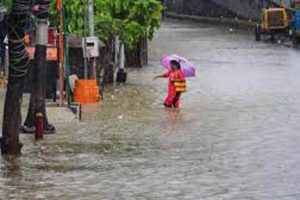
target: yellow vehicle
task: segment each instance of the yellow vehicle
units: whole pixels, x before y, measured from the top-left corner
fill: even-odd
[[[289,19],[287,11],[285,8],[264,8],[262,14],[262,22],[261,24],[257,24],[255,28],[255,35],[256,41],[262,40],[261,39],[261,35],[269,35],[274,42],[275,38],[275,35],[280,34],[288,34],[289,26]]]

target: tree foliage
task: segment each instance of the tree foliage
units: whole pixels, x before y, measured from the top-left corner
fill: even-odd
[[[100,39],[104,41],[114,36],[118,36],[128,49],[134,46],[142,36],[147,35],[151,39],[155,31],[159,28],[162,10],[161,2],[157,0],[94,0],[95,24],[95,33]],[[84,25],[84,18],[83,13],[87,13],[88,11],[84,9],[84,5],[83,1],[75,0],[64,0],[65,4],[68,27],[68,32],[83,35]],[[58,12],[55,8],[56,0],[52,1],[52,13],[54,16],[58,16]]]
[[[0,3],[0,9],[2,7],[6,8],[10,8],[12,3],[12,0],[1,0]]]

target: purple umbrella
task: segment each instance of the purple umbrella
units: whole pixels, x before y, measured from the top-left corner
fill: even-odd
[[[185,58],[177,55],[175,54],[171,54],[173,55],[164,56],[161,58],[161,62],[162,66],[169,70],[171,69],[170,65],[170,61],[173,60],[175,60],[180,63],[181,67],[181,69],[186,77],[194,77],[196,73],[196,70],[194,65]]]

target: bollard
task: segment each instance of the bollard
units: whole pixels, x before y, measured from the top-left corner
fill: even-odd
[[[36,140],[40,140],[43,139],[43,114],[41,113],[37,113],[35,116],[35,138]]]
[[[82,118],[82,106],[83,105],[79,104],[78,109],[78,118],[80,122]]]

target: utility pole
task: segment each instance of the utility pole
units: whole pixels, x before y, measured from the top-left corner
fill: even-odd
[[[116,68],[118,66],[119,60],[120,47],[120,43],[119,36],[116,36],[114,40],[115,50],[115,57],[114,61]]]
[[[85,54],[84,63],[84,79],[88,79],[89,77],[89,72],[88,68],[89,63],[89,59],[87,51],[87,36],[92,37],[94,37],[95,33],[94,28],[94,5],[93,0],[84,0],[84,11],[85,9],[84,16],[84,50]],[[96,76],[95,71],[96,59],[94,58],[92,58],[94,75],[95,76]],[[88,29],[87,26],[87,22],[88,24]],[[88,17],[87,15],[88,12]],[[95,78],[97,77],[93,77]]]
[[[89,1],[88,4],[88,9],[89,17],[88,15],[89,21],[89,36],[91,36],[91,37],[95,35],[94,30],[94,5],[93,0],[87,0]]]
[[[25,32],[26,21],[23,19],[27,19],[29,15],[30,5],[30,0],[22,1],[12,1],[12,7],[9,18],[10,24],[10,30],[14,30],[8,32],[9,46],[9,75],[6,95],[5,99],[5,103],[3,119],[2,132],[2,138],[0,139],[1,147],[1,154],[15,155],[20,154],[22,145],[19,139],[19,130],[21,123],[21,106],[24,87],[24,83],[26,74],[28,67],[29,58],[23,41],[20,38],[24,38]]]
[[[120,52],[120,65],[119,66],[120,70],[124,71],[125,65],[125,50],[124,45],[121,41]]]
[[[88,4],[89,22],[89,35],[90,37],[94,37],[95,36],[94,25],[94,4],[93,0],[89,0]],[[96,58],[92,58],[93,75],[93,78],[96,79],[97,79],[96,68],[97,62]]]
[[[83,41],[84,47],[83,46],[84,50],[85,53],[84,56],[84,79],[88,79],[88,69],[87,54],[87,27],[86,22],[87,24],[87,0],[84,0],[84,43]]]
[[[119,37],[116,37],[115,41],[116,45],[116,49],[115,51],[118,62],[115,63],[118,64],[117,81],[118,83],[122,83],[126,82],[127,77],[127,73],[125,71],[125,50],[124,45],[119,39]]]

